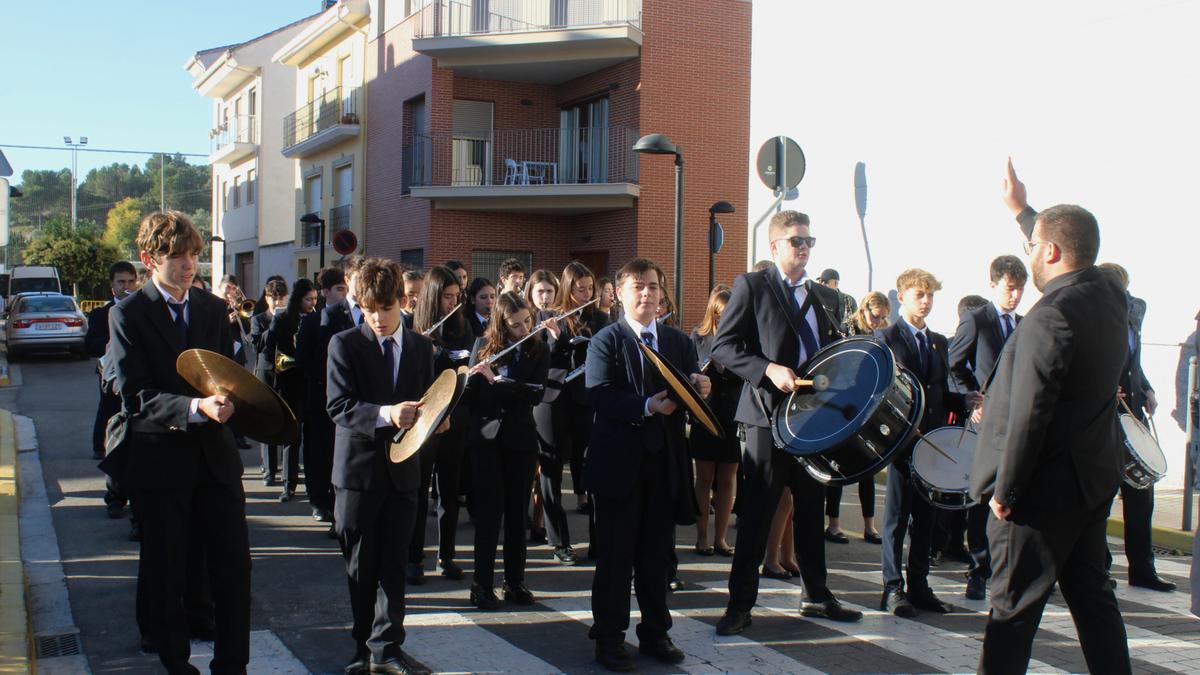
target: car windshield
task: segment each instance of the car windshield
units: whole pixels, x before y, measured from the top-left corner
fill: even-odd
[[[24,278],[12,279],[10,293],[14,294],[22,292],[59,292],[60,288],[56,279],[52,278],[43,277],[41,278]]]
[[[36,297],[23,299],[16,313],[57,312],[75,312],[75,306],[74,301],[68,297],[56,296],[58,297]]]

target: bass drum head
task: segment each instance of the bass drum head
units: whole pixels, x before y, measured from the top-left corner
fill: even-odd
[[[820,374],[828,378],[830,386],[824,391],[800,391],[792,393],[776,411],[771,429],[777,444],[790,453],[802,457],[816,454],[840,444],[856,434],[874,413],[897,377],[897,368],[891,349],[869,337],[852,337],[831,344],[817,352],[798,375],[806,380]]]
[[[1165,456],[1147,427],[1134,417],[1126,413],[1121,413],[1118,419],[1125,437],[1126,446],[1137,461],[1153,474],[1156,480],[1164,476],[1167,471],[1167,462]]]
[[[969,480],[975,451],[977,436],[976,432],[958,427],[945,426],[924,433],[925,438],[918,439],[914,447],[912,458],[913,471],[922,481],[936,491],[950,493],[966,493],[969,488]],[[934,448],[931,442],[951,457],[953,461]]]

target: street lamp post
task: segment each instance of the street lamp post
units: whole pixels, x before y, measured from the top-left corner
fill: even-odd
[[[681,148],[677,147],[668,137],[662,134],[650,134],[640,138],[632,148],[635,152],[647,154],[670,154],[675,156],[675,185],[676,191],[674,233],[674,292],[676,307],[676,317],[679,325],[683,326],[683,309],[684,303],[682,285],[682,234],[683,212],[683,156]]]
[[[319,224],[319,269],[325,268],[325,250],[326,228],[326,221],[316,213],[309,213],[304,215],[300,218],[300,222],[306,224]]]
[[[715,256],[723,242],[723,234],[720,238],[718,242],[718,233],[721,232],[721,227],[716,218],[717,214],[727,214],[735,212],[735,208],[727,201],[719,201],[710,206],[709,233],[708,244],[709,264],[708,287],[710,294],[714,286],[715,266]]]
[[[87,145],[88,139],[86,136],[81,136],[78,143],[73,143],[71,136],[63,136],[64,144],[70,146],[72,150],[71,189],[71,223],[72,229],[75,229],[77,222],[77,153],[79,148]]]

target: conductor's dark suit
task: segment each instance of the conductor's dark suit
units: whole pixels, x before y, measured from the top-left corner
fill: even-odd
[[[376,426],[381,406],[418,400],[434,379],[431,341],[401,327],[396,334],[402,341],[395,387],[391,383],[380,344],[368,324],[335,334],[329,344],[327,379],[328,387],[327,412],[336,424],[332,479],[335,490],[335,525],[346,564],[353,617],[352,637],[359,647],[367,646],[376,662],[398,657],[404,639],[405,587],[405,562],[407,546],[417,517],[417,495],[421,477],[419,461],[415,456],[397,465],[387,459],[388,445],[397,430],[391,426]]]
[[[170,672],[189,672],[188,622],[183,607],[186,565],[192,528],[200,527],[213,582],[216,617],[216,640],[212,668],[214,672],[243,672],[249,658],[250,560],[241,479],[243,468],[231,427],[207,421],[189,421],[191,399],[203,397],[176,373],[176,358],[186,348],[208,349],[232,358],[233,346],[225,302],[205,291],[189,289],[185,321],[180,322],[152,281],[110,310],[111,353],[116,365],[116,380],[123,407],[130,415],[129,459],[123,478],[131,492],[142,532],[139,584],[145,603],[145,628],[156,645],[162,662]]]
[[[588,635],[600,645],[620,644],[629,625],[630,603],[629,581],[632,574],[642,618],[636,632],[643,644],[665,637],[672,624],[666,602],[669,564],[675,521],[685,511],[695,509],[685,466],[689,461],[684,436],[684,414],[682,406],[670,416],[646,415],[646,400],[666,387],[643,358],[638,345],[642,340],[624,319],[600,330],[590,341],[585,374],[588,395],[596,416],[585,460],[583,487],[593,498],[594,534],[592,556],[597,559],[592,588],[593,626]],[[693,344],[683,332],[658,323],[656,350],[686,375],[699,371]]]
[[[777,363],[799,370],[802,345],[793,323],[815,317],[815,339],[821,347],[840,338],[835,321],[838,299],[834,290],[808,281],[808,300],[801,313],[793,300],[794,292],[786,286],[778,269],[772,266],[762,271],[745,273],[737,278],[720,322],[711,356],[745,381],[735,419],[745,425],[747,444],[742,460],[743,485],[739,491],[738,539],[729,580],[729,609],[748,613],[756,602],[759,580],[759,567],[764,557],[770,524],[784,486],[791,488],[794,501],[794,530],[806,600],[819,603],[833,598],[827,586],[823,528],[824,486],[811,477],[791,456],[775,446],[769,427],[771,413],[784,396],[765,375],[768,364]]]
[[[990,383],[971,478],[971,496],[985,504],[992,496],[1013,510],[1009,520],[989,519],[988,534],[993,568],[991,609],[980,665],[981,672],[1024,672],[1042,612],[1056,578],[1074,618],[1089,671],[1110,673],[1131,671],[1125,631],[1113,591],[1105,582],[1105,524],[1111,502],[1122,479],[1122,449],[1116,422],[1116,391],[1127,354],[1127,303],[1124,291],[1094,266],[1055,277],[1005,345]]]
[[[1004,345],[1011,332],[1007,333],[995,304],[990,303],[964,314],[949,345],[949,362],[951,378],[951,387],[956,393],[964,394],[982,389],[981,383],[987,380],[994,369]],[[967,542],[971,558],[968,574],[988,578],[991,574],[990,559],[986,534],[986,525],[990,509],[985,502],[969,508],[966,517]],[[1011,318],[1011,330],[1015,330],[1022,317],[1014,312]]]

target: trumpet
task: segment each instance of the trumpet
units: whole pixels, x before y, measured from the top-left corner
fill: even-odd
[[[231,321],[235,319],[235,315],[248,320],[254,313],[255,301],[246,297],[240,287],[234,285],[235,297],[229,304],[230,310],[229,317]]]

